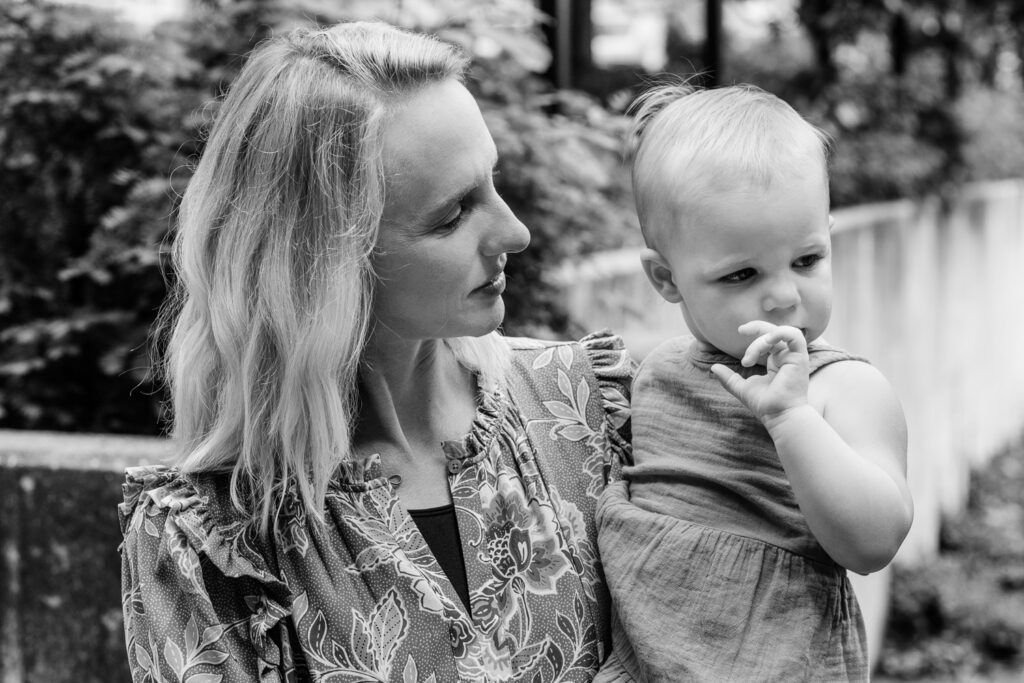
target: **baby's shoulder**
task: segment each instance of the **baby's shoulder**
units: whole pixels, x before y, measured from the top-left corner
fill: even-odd
[[[668,338],[656,346],[643,357],[639,364],[641,368],[646,368],[650,371],[662,368],[678,367],[689,356],[691,348],[696,341],[694,337],[687,335]]]
[[[829,347],[818,354],[812,353],[812,373],[808,392],[808,396],[812,404],[824,409],[842,407],[872,406],[878,408],[892,404],[896,401],[895,391],[887,378],[879,369],[864,358],[833,347]]]
[[[868,363],[851,360],[827,364],[812,375],[808,390],[808,399],[824,418],[848,443],[879,444],[894,453],[906,451],[906,420],[901,403],[895,389],[883,373],[876,367]]]
[[[814,370],[811,379],[811,384],[823,387],[830,387],[838,391],[850,390],[858,387],[873,388],[882,388],[891,386],[887,378],[877,367],[859,358],[851,358],[829,363]]]
[[[819,338],[808,344],[809,369],[812,376],[824,368],[830,366],[848,361],[864,364],[870,364],[869,360],[865,357],[830,344],[824,340]]]

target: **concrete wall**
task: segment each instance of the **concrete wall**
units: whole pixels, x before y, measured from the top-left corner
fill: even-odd
[[[124,467],[158,462],[168,449],[166,441],[143,438],[6,431],[0,430],[0,651],[0,683],[110,683],[131,682],[126,661],[120,597],[120,531],[116,513]]]

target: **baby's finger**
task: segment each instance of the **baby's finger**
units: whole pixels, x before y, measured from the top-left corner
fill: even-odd
[[[756,337],[750,343],[741,359],[741,364],[745,367],[751,367],[766,357],[772,347],[767,343],[766,336],[776,329],[776,325],[760,320],[752,320],[738,326],[738,332],[743,335],[748,335]]]
[[[781,351],[789,350],[795,352],[806,352],[807,345],[805,336],[801,330],[795,327],[789,326],[778,326],[773,333],[776,338],[778,344],[780,342],[786,346]]]
[[[726,390],[736,398],[742,400],[741,396],[744,388],[744,380],[740,375],[724,365],[715,363],[710,369],[715,376]]]
[[[741,360],[743,366],[751,367],[756,363],[765,361],[770,356],[774,354],[781,354],[791,351],[797,353],[806,353],[806,341],[801,331],[795,327],[787,326],[771,326],[771,330],[752,341]]]
[[[802,331],[797,328],[790,326],[777,326],[771,331],[764,335],[766,339],[765,343],[774,350],[783,351],[787,350],[798,351],[806,348],[806,340]]]
[[[774,331],[767,334],[763,334],[752,341],[747,348],[741,360],[741,364],[745,367],[751,367],[760,362],[762,362],[772,353],[774,349],[780,342],[774,335]]]
[[[763,320],[755,319],[747,322],[739,326],[738,331],[741,335],[758,336],[768,333],[776,328],[776,325]]]

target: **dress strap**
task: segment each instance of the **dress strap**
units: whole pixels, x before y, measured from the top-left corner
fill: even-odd
[[[810,365],[810,374],[813,374],[817,371],[826,366],[837,362],[848,361],[869,362],[865,357],[854,354],[829,344],[821,340],[817,340],[808,346]]]

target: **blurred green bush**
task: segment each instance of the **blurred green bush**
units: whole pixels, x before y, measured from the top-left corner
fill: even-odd
[[[529,250],[509,260],[505,333],[557,337],[580,336],[551,279],[560,262],[599,250],[640,243],[619,145],[626,122],[621,114],[582,92],[553,90],[541,76],[552,59],[538,29],[542,19],[530,2],[475,3],[470,0],[350,0],[344,4],[307,0],[196,0],[183,20],[167,22],[144,34],[110,14],[81,6],[38,0],[0,0],[0,427],[151,434],[161,430],[161,394],[149,375],[147,332],[166,289],[161,268],[177,205],[218,105],[217,98],[240,67],[243,56],[258,40],[303,24],[375,17],[436,33],[463,46],[474,56],[473,89],[501,154],[497,188],[534,235]],[[801,42],[779,29],[765,43],[733,48],[727,59],[734,79],[756,83],[778,92],[838,139],[832,179],[834,204],[843,205],[946,190],[967,179],[1024,175],[1024,102],[1020,87],[993,87],[994,71],[980,68],[1012,43],[979,45],[959,52],[958,96],[950,97],[949,55],[929,44],[919,44],[898,75],[889,63],[843,67],[843,48],[857,45],[867,55],[887,29],[887,8],[870,0],[832,5],[805,0],[798,5],[807,30]],[[620,109],[631,92],[602,93]],[[985,0],[986,13],[1007,5],[1006,0]],[[1024,10],[1003,22],[1012,27],[1024,21]],[[921,2],[914,11],[923,12],[936,3]]]
[[[192,77],[175,44],[147,42],[111,15],[82,7],[4,0],[0,4],[0,245],[0,427],[147,433],[156,430],[157,403],[144,381],[148,365],[145,350],[146,331],[164,294],[157,247],[168,227],[175,194],[183,186],[173,170],[183,164],[184,111],[198,100],[183,86]]]
[[[1024,53],[1024,5],[1017,0],[980,0],[974,3],[952,3],[941,0],[907,2],[850,0],[840,3],[799,0],[793,20],[772,22],[761,39],[730,46],[726,60],[728,81],[752,82],[780,95],[813,122],[828,131],[836,141],[830,178],[834,207],[929,194],[949,195],[965,181],[1024,176],[1024,73],[1019,62]]]
[[[905,680],[973,680],[1002,671],[1020,671],[1024,665],[1024,506],[1020,494],[1024,481],[1024,442],[997,455],[986,467],[972,474],[967,510],[943,523],[939,558],[924,565],[912,568],[897,568],[893,586],[891,612],[879,668],[882,675]]]
[[[110,13],[38,0],[0,0],[0,297],[0,427],[150,434],[160,432],[161,394],[151,378],[147,332],[166,290],[161,269],[175,210],[218,104],[216,98],[240,67],[242,57],[260,38],[298,25],[379,16],[380,2],[349,2],[339,11],[317,2],[221,1],[197,3],[185,20],[166,23],[145,37]],[[551,58],[536,29],[538,17],[526,6],[482,8],[463,0],[428,5],[413,3],[397,23],[434,31],[462,45],[476,57],[471,87],[476,93],[500,152],[498,189],[534,234],[530,249],[510,260],[506,333],[557,336],[574,333],[549,277],[561,260],[637,239],[625,172],[618,160],[622,121],[582,94],[552,92],[538,76]]]

